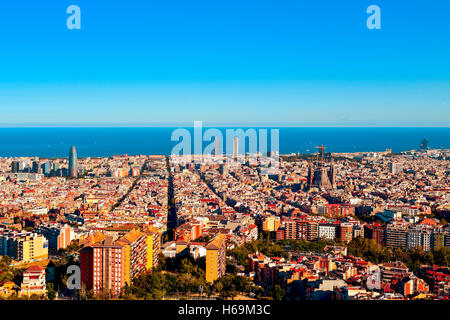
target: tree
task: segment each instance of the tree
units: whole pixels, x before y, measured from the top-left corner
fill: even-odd
[[[13,281],[14,279],[14,274],[8,271],[6,272],[4,272],[0,274],[0,283],[4,283],[9,281]]]
[[[265,292],[264,288],[260,286],[254,286],[250,289],[252,290],[250,291],[254,293],[256,298],[259,299],[264,296]]]
[[[235,265],[228,259],[226,261],[226,273],[229,274],[236,274],[238,270],[237,269]]]
[[[237,293],[231,277],[227,275],[226,275],[221,278],[217,280],[216,279],[215,285],[214,283],[216,289],[222,297],[230,297],[232,298],[237,295]]]
[[[424,251],[421,247],[408,250],[397,248],[395,250],[377,245],[373,240],[365,239],[353,239],[348,245],[348,254],[366,259],[371,262],[378,263],[396,261],[403,261],[412,271],[416,271],[422,264],[429,265],[436,264],[442,266],[449,266],[449,248],[445,247],[433,252],[429,251]]]
[[[185,273],[190,274],[194,272],[194,267],[192,263],[187,259],[183,259],[181,262],[179,269],[181,273]]]
[[[226,275],[215,281],[214,286],[221,296],[234,298],[238,293],[248,293],[251,287],[251,283],[247,277],[235,275]]]
[[[276,300],[282,300],[284,297],[286,293],[286,291],[279,285],[274,285],[271,290],[270,292],[273,299]]]
[[[227,253],[234,257],[241,266],[247,266],[248,262],[248,255],[254,253],[258,251],[270,257],[276,257],[274,256],[288,258],[288,255],[283,248],[279,244],[273,243],[270,241],[259,239],[246,244],[243,246],[234,248]]]
[[[156,269],[157,271],[166,270],[167,257],[166,257],[161,253],[160,252],[158,259],[158,265]]]
[[[209,242],[211,240],[211,236],[205,235],[203,235],[194,240],[196,242]]]
[[[447,268],[450,264],[450,248],[446,247],[444,247],[440,249],[435,251],[434,254],[434,263],[441,266],[447,266]]]
[[[56,292],[53,290],[48,290],[47,293],[47,295],[50,300],[54,300],[56,297]]]
[[[11,264],[12,260],[12,258],[6,255],[2,256],[1,262],[2,264],[4,263],[8,268],[10,264]]]
[[[216,281],[214,284],[214,289],[215,287],[216,291],[221,292],[223,290],[224,286],[222,282],[220,281]]]
[[[42,297],[36,294],[32,294],[29,298],[31,300],[42,300]]]
[[[52,283],[47,283],[47,295],[50,300],[54,300],[56,297],[56,291],[54,289],[54,284]]]

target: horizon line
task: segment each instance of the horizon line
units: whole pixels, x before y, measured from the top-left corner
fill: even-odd
[[[220,127],[224,128],[243,127],[249,128],[253,127],[284,128],[450,128],[450,123],[445,121],[433,122],[405,122],[401,123],[395,122],[376,122],[364,121],[344,122],[340,121],[332,122],[291,122],[253,121],[238,121],[234,122],[226,121],[221,122],[215,121],[202,121],[202,127]],[[181,121],[179,122],[104,122],[80,123],[80,122],[66,123],[0,123],[0,128],[162,128],[185,127],[194,127],[194,121]]]

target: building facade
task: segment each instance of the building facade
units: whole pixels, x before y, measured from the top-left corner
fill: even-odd
[[[71,177],[77,177],[78,175],[78,165],[77,152],[75,146],[72,146],[69,153],[69,164],[68,175]]]
[[[46,296],[46,286],[45,273],[45,269],[36,265],[34,265],[29,268],[23,273],[23,278],[19,294],[21,296],[26,296],[30,297],[31,295]]]
[[[113,240],[110,235],[103,240],[85,247],[80,250],[80,259],[81,281],[87,290],[92,290],[95,295],[102,293],[113,296],[119,296],[125,285],[127,268],[126,264],[127,254],[127,249],[125,245]]]
[[[48,241],[48,248],[51,253],[56,253],[60,249],[66,248],[70,244],[71,240],[71,227],[65,224],[45,223],[38,226],[35,230],[37,233],[43,235]]]
[[[211,283],[223,276],[225,274],[226,262],[226,235],[219,233],[206,245],[206,281]]]
[[[34,233],[22,231],[23,232],[11,231],[7,231],[0,233],[0,255],[6,255],[19,262],[23,262],[25,263],[48,258],[48,240],[44,236]]]

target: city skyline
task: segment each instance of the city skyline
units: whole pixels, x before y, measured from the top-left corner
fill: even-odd
[[[9,281],[0,284],[0,296],[12,299],[94,299],[146,300],[197,299],[218,300],[234,297],[245,300],[282,300],[296,303],[300,300],[410,300],[421,299],[448,300],[450,279],[448,264],[450,241],[448,177],[450,150],[430,150],[426,141],[422,141],[420,149],[396,154],[389,150],[367,154],[351,153],[332,155],[325,153],[325,146],[317,147],[317,154],[306,158],[296,155],[285,156],[275,171],[263,171],[264,160],[260,158],[224,162],[222,155],[120,156],[78,159],[80,175],[71,178],[70,161],[63,159],[44,160],[0,158],[2,207],[0,238],[1,267]],[[67,267],[67,280],[64,284],[54,274],[55,260]],[[49,164],[52,172],[42,172],[40,164]],[[236,282],[236,291],[228,288],[230,281]],[[23,277],[12,277],[19,269]],[[19,222],[28,226],[21,229]]]

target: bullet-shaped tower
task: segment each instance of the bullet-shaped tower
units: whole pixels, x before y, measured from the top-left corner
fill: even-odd
[[[70,150],[69,157],[69,176],[72,177],[77,177],[78,173],[77,153],[75,146],[72,146]]]

